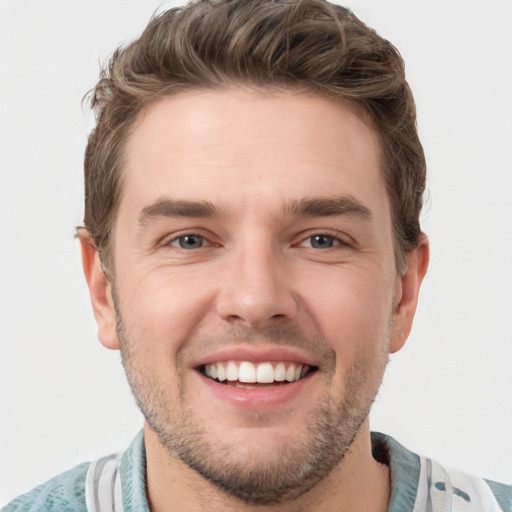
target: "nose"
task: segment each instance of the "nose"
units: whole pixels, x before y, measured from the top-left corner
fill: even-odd
[[[257,328],[261,328],[273,323],[285,322],[293,318],[297,312],[297,301],[292,289],[292,285],[284,256],[279,254],[271,247],[262,247],[260,243],[258,249],[251,245],[237,251],[226,263],[227,268],[223,275],[224,281],[217,299],[217,312],[223,320],[233,324],[238,324]]]

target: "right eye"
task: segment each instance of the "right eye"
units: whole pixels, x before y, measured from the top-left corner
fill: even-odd
[[[312,248],[319,249],[327,249],[331,248],[339,243],[334,237],[329,235],[323,234],[318,234],[312,236],[308,238],[308,240]]]
[[[203,247],[205,243],[205,238],[199,235],[195,234],[188,234],[177,237],[170,242],[170,245],[175,246],[179,246],[180,248],[189,250],[193,249],[197,249]]]

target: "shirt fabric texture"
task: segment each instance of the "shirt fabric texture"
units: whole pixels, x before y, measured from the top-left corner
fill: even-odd
[[[0,512],[40,512],[44,511],[63,512],[149,512],[145,488],[146,457],[142,430],[122,455],[111,455],[90,463],[84,463],[54,478],[19,497],[4,507]],[[458,471],[449,471],[430,459],[419,456],[405,448],[392,438],[381,433],[372,433],[372,441],[374,458],[390,465],[392,488],[388,512],[512,512],[512,487],[472,476]]]

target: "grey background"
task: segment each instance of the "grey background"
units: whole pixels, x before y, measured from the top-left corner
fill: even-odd
[[[93,119],[81,106],[81,97],[96,81],[100,65],[119,42],[130,40],[140,31],[160,2],[115,0],[1,0],[0,11],[0,504],[82,461],[124,448],[143,423],[125,382],[117,353],[107,351],[98,343],[73,229],[82,217],[82,154]],[[372,427],[395,436],[408,447],[444,462],[496,480],[512,482],[512,414],[510,402],[512,349],[511,318],[512,296],[512,149],[511,1],[433,0],[352,0],[344,3],[398,47],[406,60],[408,75],[418,103],[419,125],[428,159],[430,179],[424,226],[432,245],[432,262],[422,293],[415,327],[406,347],[393,358],[373,413]]]

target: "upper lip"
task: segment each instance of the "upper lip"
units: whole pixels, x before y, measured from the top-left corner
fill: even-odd
[[[261,346],[257,347],[239,346],[230,346],[215,350],[203,355],[192,361],[191,366],[196,368],[206,364],[210,364],[225,361],[249,361],[255,363],[263,362],[282,361],[306,364],[310,366],[320,366],[320,360],[312,354],[300,349],[294,347],[278,346]]]

